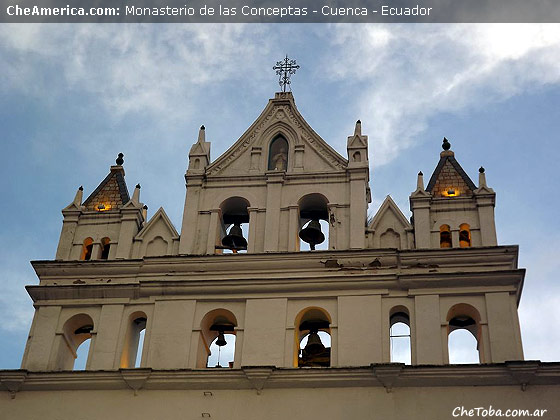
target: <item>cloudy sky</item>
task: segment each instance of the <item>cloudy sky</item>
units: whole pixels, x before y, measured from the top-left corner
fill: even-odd
[[[179,229],[185,191],[183,177],[191,144],[196,141],[199,126],[204,123],[214,159],[224,152],[254,121],[278,87],[272,66],[287,53],[301,65],[291,84],[298,108],[314,129],[338,151],[345,155],[345,142],[357,119],[362,119],[364,134],[369,135],[373,201],[370,211],[374,212],[388,193],[409,217],[408,195],[415,189],[418,170],[430,175],[438,162],[442,136],[449,138],[457,158],[476,183],[478,166],[485,166],[489,185],[497,192],[496,220],[500,244],[520,244],[520,266],[527,269],[520,314],[526,359],[560,360],[560,266],[558,140],[560,121],[560,24],[536,25],[408,25],[308,24],[186,25],[176,24],[0,25],[0,68],[1,180],[0,275],[0,368],[19,368],[34,308],[23,286],[38,283],[29,261],[54,258],[62,219],[60,210],[71,202],[78,186],[88,195],[106,175],[118,152],[124,152],[128,185],[142,184],[142,198],[152,213],[162,205]]]

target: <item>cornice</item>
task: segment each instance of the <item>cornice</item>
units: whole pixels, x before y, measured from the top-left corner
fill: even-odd
[[[517,247],[490,247],[484,248],[404,251],[392,250],[326,251],[312,252],[149,257],[135,260],[81,261],[36,261],[32,263],[40,279],[40,284],[26,287],[34,302],[67,299],[87,299],[116,298],[137,299],[141,297],[174,296],[209,296],[223,294],[237,298],[241,296],[297,296],[310,290],[322,296],[334,296],[354,293],[365,294],[387,294],[392,290],[406,290],[413,294],[423,294],[422,289],[431,290],[439,289],[438,294],[452,294],[459,288],[472,287],[475,294],[497,291],[508,291],[519,296],[525,273],[524,269],[517,269]]]
[[[139,390],[177,390],[254,389],[258,392],[263,389],[302,388],[365,387],[385,387],[388,392],[403,387],[433,387],[496,386],[519,386],[524,389],[535,386],[560,385],[560,362],[515,361],[497,364],[432,366],[428,365],[412,366],[397,363],[389,364],[374,364],[362,367],[304,368],[277,368],[269,366],[254,366],[237,369],[196,369],[154,370],[149,368],[131,369],[123,369],[111,371],[59,371],[33,372],[25,370],[0,370],[0,389],[9,392],[14,396],[18,391],[106,390],[130,389],[135,392]]]

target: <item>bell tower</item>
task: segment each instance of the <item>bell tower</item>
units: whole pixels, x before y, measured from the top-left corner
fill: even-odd
[[[418,174],[417,189],[410,195],[410,207],[414,217],[416,247],[421,249],[430,248],[451,248],[455,247],[466,248],[474,246],[497,246],[497,241],[494,217],[495,192],[486,185],[485,169],[481,167],[479,171],[479,187],[476,186],[455,158],[450,142],[444,137],[442,146],[443,150],[440,154],[440,159],[425,189],[422,172]]]
[[[148,219],[138,184],[130,197],[126,186],[122,153],[104,180],[84,201],[81,187],[63,213],[62,231],[55,260],[31,262],[40,282],[26,287],[36,309],[20,370],[0,371],[0,392],[7,388],[13,399],[0,399],[0,411],[14,418],[67,419],[83,412],[88,418],[112,418],[117,411],[139,418],[229,418],[294,418],[294,406],[285,401],[299,401],[297,417],[329,420],[370,418],[372,411],[387,419],[448,418],[455,405],[476,406],[507,400],[546,407],[558,393],[559,364],[524,360],[517,309],[526,271],[518,267],[518,246],[498,245],[494,220],[495,192],[486,184],[486,171],[479,169],[478,187],[458,162],[447,138],[427,187],[421,171],[409,199],[412,217],[405,215],[389,195],[371,219],[366,212],[370,197],[368,140],[358,119],[346,142],[346,157],[339,154],[308,125],[296,106],[288,81],[295,64],[287,58],[278,64],[281,87],[247,131],[214,161],[210,155],[210,128],[201,127],[188,155],[184,209],[180,234],[161,207]],[[455,364],[450,343],[457,333],[469,335],[473,364]],[[84,372],[75,370],[75,361],[81,350],[87,353]],[[80,411],[100,400],[94,412]]]
[[[300,250],[300,239],[312,249],[327,240],[329,250],[361,249],[365,247],[365,225],[367,205],[370,201],[368,148],[367,137],[361,134],[361,122],[357,121],[354,135],[348,138],[348,158],[344,158],[333,149],[308,125],[299,112],[291,92],[278,92],[247,131],[222,156],[210,163],[209,157],[210,145],[205,139],[205,127],[200,128],[198,142],[190,149],[188,170],[185,175],[187,190],[179,252],[183,254],[217,254],[227,251],[255,253],[270,252],[295,252]]]

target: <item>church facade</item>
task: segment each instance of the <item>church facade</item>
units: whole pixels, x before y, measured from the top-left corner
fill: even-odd
[[[0,370],[0,411],[5,419],[90,419],[134,417],[140,419],[214,418],[219,419],[450,419],[468,409],[524,410],[551,418],[560,414],[560,364],[524,360],[517,309],[526,272],[518,267],[518,246],[498,244],[494,219],[495,193],[486,183],[485,169],[480,168],[476,185],[459,163],[445,138],[436,168],[426,184],[420,172],[410,199],[410,220],[388,196],[372,219],[366,216],[370,200],[368,142],[359,120],[348,139],[346,157],[333,150],[303,119],[290,92],[278,92],[256,120],[224,154],[212,162],[203,125],[188,157],[185,204],[180,234],[161,207],[149,219],[137,184],[130,198],[121,154],[103,182],[84,200],[81,187],[63,212],[64,220],[55,260],[32,262],[40,284],[26,287],[36,308],[20,370]],[[458,329],[470,332],[476,341],[479,364],[450,364],[449,335]],[[403,338],[410,359],[404,364],[394,361],[394,343]],[[79,346],[90,343],[84,370],[73,370]],[[228,348],[230,359],[209,363],[209,357]],[[406,327],[404,336],[391,332],[396,323]]]

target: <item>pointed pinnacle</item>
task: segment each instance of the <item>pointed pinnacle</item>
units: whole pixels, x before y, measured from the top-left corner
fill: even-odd
[[[357,136],[355,135],[361,136],[361,121],[359,120],[357,120],[355,126],[355,130],[354,135]]]
[[[200,128],[198,138],[198,142],[200,143],[205,142],[205,127],[203,124]]]

